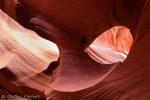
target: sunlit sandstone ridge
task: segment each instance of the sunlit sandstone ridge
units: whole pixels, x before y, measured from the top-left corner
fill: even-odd
[[[4,80],[0,82],[1,87],[6,88],[6,90],[19,94],[23,93],[22,92],[18,92],[22,89],[18,89],[14,90],[12,85],[9,86],[10,82],[11,84],[15,84],[17,86],[26,86],[35,89],[37,89],[44,92],[49,86],[50,85],[52,81],[51,79],[51,75],[47,75],[41,72],[44,71],[48,67],[51,62],[56,61],[57,61],[59,54],[58,48],[55,44],[40,37],[34,32],[23,27],[16,22],[5,14],[4,12],[0,11],[0,63],[1,73],[5,76],[5,80]],[[30,93],[30,89],[27,93],[25,92],[26,94]],[[4,76],[1,75],[2,80]],[[6,81],[7,79],[7,83],[5,83]]]

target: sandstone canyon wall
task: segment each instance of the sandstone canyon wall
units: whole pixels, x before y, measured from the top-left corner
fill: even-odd
[[[0,95],[16,94],[21,95],[40,95],[41,100],[47,99],[50,100],[150,100],[150,87],[149,89],[150,82],[149,73],[150,65],[150,51],[149,53],[150,45],[150,23],[149,19],[150,15],[150,1],[148,0],[86,0],[86,2],[82,0],[32,0],[29,1],[25,0],[15,0],[15,10],[12,14],[6,7],[10,2],[3,2],[6,0],[0,0],[0,8],[4,11],[0,11],[0,60],[1,58],[0,67],[0,79],[1,77],[0,86]],[[115,28],[118,28],[114,36]],[[15,12],[17,17],[13,17]],[[105,32],[107,34],[101,34]],[[124,55],[128,57],[124,58]]]

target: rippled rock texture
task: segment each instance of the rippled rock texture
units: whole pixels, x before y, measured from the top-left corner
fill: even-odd
[[[86,0],[86,2],[82,0],[29,0],[31,1],[23,0],[17,0],[10,2],[6,2],[9,0],[0,0],[0,8],[4,11],[0,11],[0,66],[0,79],[1,95],[7,94],[30,95],[40,95],[41,100],[47,99],[50,100],[149,100],[150,96],[150,77],[149,79],[150,71],[150,55],[149,51],[150,47],[150,29],[150,24],[149,20],[150,14],[150,1],[148,0],[93,0]],[[14,4],[16,8],[12,11],[11,11],[14,7],[10,8],[5,5]]]

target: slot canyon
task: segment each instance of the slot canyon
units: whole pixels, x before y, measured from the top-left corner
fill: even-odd
[[[150,0],[0,0],[0,99],[5,100],[84,100],[150,100],[150,70],[150,20],[149,22],[150,14]]]

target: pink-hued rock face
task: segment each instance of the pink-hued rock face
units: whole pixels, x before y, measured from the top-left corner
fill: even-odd
[[[129,52],[130,50],[131,44],[132,46],[133,39],[129,29],[126,28],[121,26],[117,26],[115,27],[114,27],[107,31],[102,34],[96,38],[92,44],[92,45],[96,45],[107,48],[116,50],[122,52]]]
[[[92,58],[98,62],[99,62],[103,64],[110,64],[118,62],[118,61],[123,62],[126,58],[130,50],[131,45],[133,41],[133,39],[131,34],[129,30],[129,29],[126,28],[121,26],[116,26],[105,32],[96,38],[93,42],[86,50],[86,51]]]
[[[86,2],[82,0],[29,0],[31,1],[23,0],[16,0],[16,14],[17,20],[23,27],[13,20],[11,19],[1,11],[0,14],[0,26],[1,35],[0,42],[0,51],[5,52],[1,58],[5,62],[1,64],[0,77],[3,81],[0,85],[3,91],[5,90],[6,94],[9,92],[12,94],[40,94],[42,98],[43,100],[44,98],[43,92],[48,100],[122,100],[149,100],[150,96],[149,88],[150,82],[149,74],[150,66],[149,58],[150,60],[150,33],[150,23],[149,19],[150,11],[149,12],[150,4],[149,0],[95,0],[87,0]],[[122,53],[126,54],[126,52],[130,52],[124,62],[121,55]],[[54,50],[54,44],[50,42],[50,41],[54,42],[59,47],[59,52]],[[49,40],[50,45],[44,47],[45,39]],[[112,31],[118,30],[116,34],[112,34]],[[118,27],[111,29],[114,26],[126,26],[124,27]],[[94,60],[88,55],[92,54]],[[102,33],[106,31],[107,35],[104,35]],[[49,63],[51,63],[48,69],[47,67]],[[51,72],[45,73],[45,70]],[[55,65],[55,69],[51,68]],[[6,74],[8,78],[4,78]],[[131,34],[128,33],[130,29]],[[101,48],[106,47],[110,49]],[[28,29],[34,30],[34,32]],[[3,49],[7,47],[7,50]],[[13,91],[15,87],[16,91]],[[118,61],[123,61],[122,63]]]
[[[39,94],[41,98],[45,98],[43,94],[38,91],[40,91],[44,92],[49,86],[52,82],[51,76],[50,74],[48,75],[43,72],[48,67],[50,63],[57,60],[59,55],[59,52],[57,47],[55,44],[40,37],[34,32],[30,30],[26,29],[9,17],[3,12],[0,10],[0,61],[0,78],[3,80],[0,82],[0,86],[4,88],[12,93],[23,95]],[[5,94],[4,90],[0,95]],[[28,91],[26,93],[24,89]],[[33,90],[36,89],[38,90]]]

